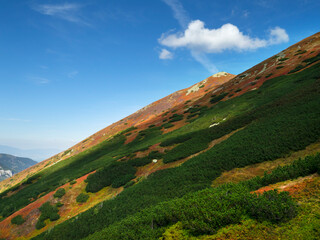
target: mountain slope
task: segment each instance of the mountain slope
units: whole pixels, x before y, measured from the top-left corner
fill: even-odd
[[[156,239],[180,222],[183,229],[192,235],[212,233],[229,224],[237,224],[242,217],[258,219],[262,216],[247,209],[242,199],[261,206],[253,209],[265,208],[265,195],[257,200],[250,192],[273,183],[319,172],[319,157],[310,157],[283,168],[277,169],[269,175],[232,186],[224,185],[220,188],[211,188],[212,182],[224,172],[284,157],[288,154],[298,152],[318,142],[320,138],[320,34],[318,33],[300,42],[220,85],[216,84],[212,87],[203,82],[174,96],[184,101],[171,101],[170,96],[159,102],[159,113],[149,116],[154,110],[153,105],[135,114],[136,125],[118,123],[119,129],[108,127],[111,137],[77,154],[78,146],[85,146],[88,141],[94,142],[99,135],[101,139],[107,138],[107,133],[99,132],[70,150],[60,154],[55,162],[46,162],[37,166],[38,173],[32,176],[32,170],[20,176],[31,174],[28,179],[1,194],[0,211],[4,219],[0,227],[1,237],[13,239],[20,236],[38,239],[82,239],[87,237],[91,239]],[[296,216],[296,206],[293,200],[285,194],[274,193],[273,198],[282,200],[270,202],[268,209],[281,212],[281,219],[288,220]],[[40,206],[46,202],[50,202],[52,214],[46,218],[42,215]],[[232,209],[226,216],[223,209],[238,205],[225,195],[225,189],[243,207]],[[15,225],[10,222],[20,215],[25,221],[22,225]],[[87,202],[77,203],[77,196],[88,197]],[[270,212],[269,217],[265,216],[265,220],[279,222],[271,217],[276,212]],[[278,206],[277,202],[288,202],[288,206]],[[214,223],[215,214],[221,217],[219,222]],[[64,195],[54,197],[55,193],[64,191]],[[216,202],[226,203],[220,207],[213,204]],[[205,203],[211,203],[213,207],[210,211]],[[289,206],[292,212],[282,212]],[[211,202],[216,198],[225,200]],[[199,209],[191,207],[199,204]],[[187,222],[194,218],[196,222]]]
[[[20,173],[16,175],[11,179],[3,182],[3,185],[0,186],[0,193],[35,173],[58,162],[68,158],[88,149],[104,141],[119,132],[134,126],[142,129],[156,120],[165,112],[171,109],[176,108],[188,101],[194,102],[201,98],[205,93],[213,90],[222,84],[228,81],[236,75],[228,74],[230,73],[220,72],[222,73],[215,74],[188,88],[178,91],[151,104],[143,108],[129,116],[105,128],[65,151],[39,163],[26,171]]]
[[[0,154],[0,171],[3,170],[3,173],[0,172],[0,180],[3,180],[9,177],[12,177],[12,175],[17,173],[23,170],[36,164],[37,162],[31,159],[27,158],[17,157],[12,155],[6,154]]]

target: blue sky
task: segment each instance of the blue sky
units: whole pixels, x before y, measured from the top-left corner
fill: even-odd
[[[224,71],[237,74],[284,49],[302,39],[319,31],[320,23],[320,2],[316,0],[287,1],[265,0],[252,1],[204,0],[101,0],[73,1],[1,0],[0,5],[0,79],[1,83],[0,106],[0,145],[6,145],[22,148],[53,148],[64,149],[70,146],[112,123],[134,112],[140,108],[171,93],[200,81],[218,71]]]

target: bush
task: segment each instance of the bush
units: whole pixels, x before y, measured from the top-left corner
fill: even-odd
[[[221,93],[220,95],[216,96],[217,95],[212,95],[211,98],[210,103],[212,104],[216,103],[225,98],[228,94],[229,93]]]
[[[87,192],[96,192],[107,186],[113,185],[114,187],[119,185],[120,183],[120,186],[125,184],[133,178],[134,178],[134,174],[136,173],[136,170],[131,164],[132,159],[127,162],[115,162],[104,168],[88,176],[87,180],[88,182],[86,189]]]
[[[166,123],[161,126],[161,127],[166,129],[170,128],[174,126],[174,124],[170,123]]]
[[[73,185],[77,183],[77,181],[76,180],[72,180],[70,183],[70,185]]]
[[[124,185],[130,181],[131,180],[135,178],[135,175],[133,174],[128,174],[121,176],[114,180],[111,186],[114,188],[118,188]]]
[[[133,181],[131,181],[129,182],[124,185],[124,188],[127,188],[135,184],[135,182]]]
[[[180,121],[183,119],[183,115],[174,114],[169,118],[169,120],[170,118],[169,123]]]
[[[89,200],[89,195],[84,193],[82,193],[78,195],[76,199],[76,200],[78,203],[82,203],[87,202],[88,198]]]
[[[25,221],[21,215],[17,215],[17,216],[11,219],[11,223],[14,224],[18,225],[22,225]]]
[[[280,193],[276,190],[272,190],[263,193],[262,195],[254,195],[250,200],[248,204],[247,211],[251,217],[260,221],[269,221],[273,223],[277,223],[286,221],[296,216],[297,212],[297,207],[293,200],[289,195],[288,192],[280,192]]]
[[[37,221],[36,225],[36,229],[38,229],[38,230],[46,226],[46,224],[42,221]]]
[[[58,208],[63,206],[65,204],[60,203],[62,202],[58,202],[54,205],[57,207],[58,207]]]
[[[273,75],[273,73],[271,73],[267,75],[266,74],[265,78],[268,78]]]
[[[142,158],[136,158],[128,161],[128,162],[131,166],[138,167],[144,166],[150,163],[151,163],[152,159],[148,157],[144,157]]]
[[[60,217],[58,213],[59,211],[56,205],[52,205],[48,202],[47,202],[43,204],[39,209],[41,213],[41,214],[36,225],[36,228],[39,229],[44,228],[42,227],[46,226],[46,225],[44,221],[48,219],[50,219],[50,221],[55,221],[59,219]]]
[[[60,188],[54,193],[53,197],[54,195],[54,198],[60,198],[65,195],[66,192],[64,188]]]

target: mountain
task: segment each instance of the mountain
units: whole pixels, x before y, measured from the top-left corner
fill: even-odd
[[[12,175],[21,171],[27,168],[36,164],[38,162],[31,160],[33,159],[18,157],[12,155],[6,154],[0,154],[0,181],[10,177],[12,177]]]
[[[57,153],[61,152],[61,150],[57,149],[21,149],[13,147],[2,145],[0,145],[0,152],[6,153],[9,154],[16,156],[24,156],[33,159],[37,161],[41,161],[46,159]]]
[[[9,180],[4,180],[0,186],[0,214],[2,218],[0,226],[0,237],[7,239],[25,238],[30,239],[222,239],[313,239],[319,238],[320,191],[320,32],[303,40],[236,76],[223,72],[212,76],[190,87],[172,94],[105,128],[67,150],[15,175]]]

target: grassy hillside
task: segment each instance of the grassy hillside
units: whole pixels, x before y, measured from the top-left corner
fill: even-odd
[[[126,189],[118,196],[112,200],[106,201],[99,209],[95,208],[81,214],[77,218],[62,223],[49,232],[41,235],[35,239],[80,239],[118,222],[127,217],[155,204],[182,196],[209,187],[213,179],[217,178],[222,172],[228,170],[278,158],[292,151],[297,151],[304,148],[310,144],[319,140],[320,132],[320,98],[319,63],[301,72],[272,79],[266,82],[259,90],[250,92],[231,100],[219,103],[211,108],[201,117],[189,125],[162,137],[157,131],[151,129],[142,145],[138,139],[134,144],[122,147],[127,148],[135,146],[144,147],[162,140],[166,145],[178,143],[180,144],[164,154],[163,159],[167,156],[172,156],[170,161],[175,161],[185,156],[185,149],[188,149],[188,153],[199,151],[207,146],[209,142],[230,132],[241,127],[246,127],[208,151],[191,159],[179,167],[159,171],[151,175],[146,179]],[[201,126],[202,122],[220,114],[226,114],[230,118],[216,127],[203,130],[195,130],[197,126]],[[240,110],[241,114],[232,115],[239,108],[243,108],[244,103],[246,111]],[[188,137],[188,130],[194,127],[193,138]],[[99,173],[96,178],[104,177],[103,173]],[[196,137],[197,141],[189,143]],[[172,139],[169,143],[163,140]]]
[[[213,237],[229,227],[236,229],[239,224],[252,227],[252,222],[259,224],[264,221],[276,227],[298,218],[302,210],[294,199],[286,193],[273,191],[256,195],[251,193],[262,187],[303,176],[307,176],[319,172],[319,155],[312,156],[299,160],[294,158],[284,166],[273,162],[292,153],[299,158],[301,151],[320,142],[320,54],[317,52],[310,57],[275,71],[273,77],[269,73],[267,79],[260,88],[252,88],[257,82],[249,82],[250,90],[245,91],[237,85],[232,85],[232,93],[229,87],[222,87],[220,91],[206,94],[196,102],[185,102],[182,107],[165,112],[158,120],[144,128],[130,127],[95,146],[63,161],[59,161],[1,194],[0,213],[2,220],[0,236],[13,239],[19,236],[36,239],[158,239],[175,239],[176,234],[187,239]],[[273,164],[272,171],[260,177],[240,179],[236,184],[223,184],[222,175],[237,168],[251,168],[254,164],[267,163]],[[245,74],[234,79],[233,84],[242,84],[240,80],[248,76]],[[220,182],[212,188],[213,181]],[[278,74],[286,69],[287,74]]]

